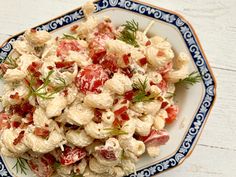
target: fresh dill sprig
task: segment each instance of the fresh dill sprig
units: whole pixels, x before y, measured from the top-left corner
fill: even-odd
[[[114,128],[105,128],[104,130],[108,131],[108,132],[111,136],[115,136],[129,134],[127,132],[122,130],[118,127]]]
[[[17,58],[15,58],[15,59],[9,56],[8,56],[4,63],[6,64],[8,69],[14,69],[18,67],[17,63],[16,62]]]
[[[53,95],[59,92],[64,89],[67,85],[66,86],[66,81],[62,78],[55,78],[61,83],[56,87],[54,87],[52,92],[47,92],[43,90],[50,84],[50,77],[53,73],[54,71],[51,70],[43,81],[43,84],[38,88],[34,88],[36,81],[35,77],[31,74],[30,75],[30,80],[28,82],[28,87],[30,91],[29,94],[28,98],[29,97],[32,95],[37,96],[43,99],[50,99],[54,98]]]
[[[63,33],[63,35],[62,39],[76,40],[79,38],[75,36],[70,34]]]
[[[201,77],[199,73],[197,71],[193,71],[195,72],[190,73],[186,78],[179,81],[178,84],[184,85],[186,86],[190,85],[190,86],[195,84],[201,81]]]
[[[165,97],[166,99],[171,98],[175,96],[175,93],[169,92],[167,92],[167,95]]]
[[[12,168],[12,169],[16,169],[17,174],[20,170],[21,174],[22,174],[22,173],[26,175],[27,173],[26,172],[28,169],[27,165],[28,166],[27,160],[19,157],[18,159],[17,157],[17,160],[15,164]]]
[[[141,81],[139,78],[138,81],[132,84],[132,87],[137,90],[136,93],[135,93],[132,101],[135,102],[140,102],[153,100],[155,97],[153,94],[149,94],[146,92],[147,84],[148,81],[146,77],[144,81]]]
[[[121,32],[121,34],[118,39],[123,41],[129,44],[135,46],[133,47],[137,47],[139,46],[136,40],[136,34],[138,30],[139,24],[133,20],[131,21],[126,21],[126,24],[122,25],[124,28]]]

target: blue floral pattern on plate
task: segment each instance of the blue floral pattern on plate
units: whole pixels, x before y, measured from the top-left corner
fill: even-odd
[[[112,8],[119,8],[123,9],[147,16],[167,23],[177,27],[181,34],[186,44],[198,70],[202,77],[205,88],[205,94],[203,100],[185,137],[181,145],[178,150],[174,155],[169,158],[158,163],[137,171],[137,173],[129,175],[129,177],[149,177],[155,175],[168,169],[172,168],[176,166],[187,156],[199,133],[213,104],[215,97],[215,82],[212,74],[202,52],[195,35],[193,31],[187,22],[183,19],[177,15],[170,12],[146,5],[139,2],[128,0],[101,0],[96,2],[96,12],[101,11],[105,9]],[[34,28],[37,30],[45,30],[49,32],[67,25],[84,18],[81,8],[80,8],[43,24]],[[0,63],[5,60],[12,49],[12,43],[23,33],[11,37],[0,49]],[[8,171],[3,162],[0,156],[0,177],[11,177]]]

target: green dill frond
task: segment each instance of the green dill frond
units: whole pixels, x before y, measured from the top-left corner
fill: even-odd
[[[135,47],[139,47],[139,46],[136,40],[136,34],[138,30],[139,26],[139,24],[133,20],[131,21],[126,21],[126,24],[121,25],[125,28],[121,31],[121,34],[118,39],[123,41],[129,44],[134,46]]]
[[[201,77],[199,73],[197,71],[193,71],[195,72],[190,73],[186,78],[179,81],[178,84],[185,85],[185,86],[192,85],[193,85],[201,81]]]
[[[121,135],[128,134],[128,133],[124,131],[119,128],[105,128],[104,130],[108,131],[108,133],[112,136],[116,136]]]
[[[9,56],[8,56],[4,63],[6,64],[8,69],[14,69],[18,67],[17,63],[16,62],[17,58],[15,58],[15,59]]]
[[[62,39],[76,40],[78,39],[78,37],[70,34],[63,33],[63,35]]]
[[[22,173],[26,175],[27,175],[26,171],[28,170],[28,165],[27,160],[19,157],[18,159],[17,157],[17,160],[15,164],[12,168],[12,169],[16,169],[16,172],[19,173],[19,171],[22,175]]]

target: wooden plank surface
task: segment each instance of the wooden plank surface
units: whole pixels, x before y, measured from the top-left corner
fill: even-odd
[[[192,154],[181,166],[160,175],[158,176],[165,177],[233,177],[236,173],[236,167],[235,163],[236,155],[236,91],[236,60],[235,56],[236,50],[236,0],[173,0],[169,1],[165,0],[146,0],[145,2],[151,3],[159,6],[179,12],[193,25],[199,37],[217,80],[217,99],[214,107],[198,143]],[[76,8],[85,2],[85,0],[21,0],[0,0],[0,43],[13,34],[31,27]]]

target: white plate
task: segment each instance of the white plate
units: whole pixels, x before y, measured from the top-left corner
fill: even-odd
[[[120,0],[101,0],[96,2],[96,15],[100,18],[105,16],[109,16],[115,25],[121,25],[127,20],[131,20],[133,19],[139,23],[141,29],[145,28],[152,19],[156,22],[150,30],[150,34],[158,34],[168,40],[173,46],[175,53],[186,52],[192,59],[190,63],[190,69],[193,71],[198,70],[202,77],[202,81],[188,89],[180,88],[177,89],[176,99],[181,111],[178,116],[177,121],[167,128],[170,133],[170,140],[166,145],[161,147],[161,152],[160,156],[156,158],[142,157],[137,165],[137,174],[132,174],[129,176],[146,177],[153,176],[168,169],[172,168],[180,164],[191,152],[196,144],[211,108],[212,108],[216,92],[216,83],[212,72],[201,47],[197,37],[190,24],[182,17],[178,14],[161,8],[152,6],[138,1]],[[37,30],[46,30],[55,35],[59,35],[68,30],[72,24],[79,23],[83,20],[83,15],[81,7],[66,14],[56,18],[36,27]],[[27,171],[27,175],[17,173],[12,168],[16,160],[4,157],[0,157],[0,177],[7,177],[15,176],[22,177],[32,177],[32,172]],[[2,63],[11,50],[12,46],[11,43],[16,40],[21,33],[12,37],[5,42],[0,49],[0,60]]]

